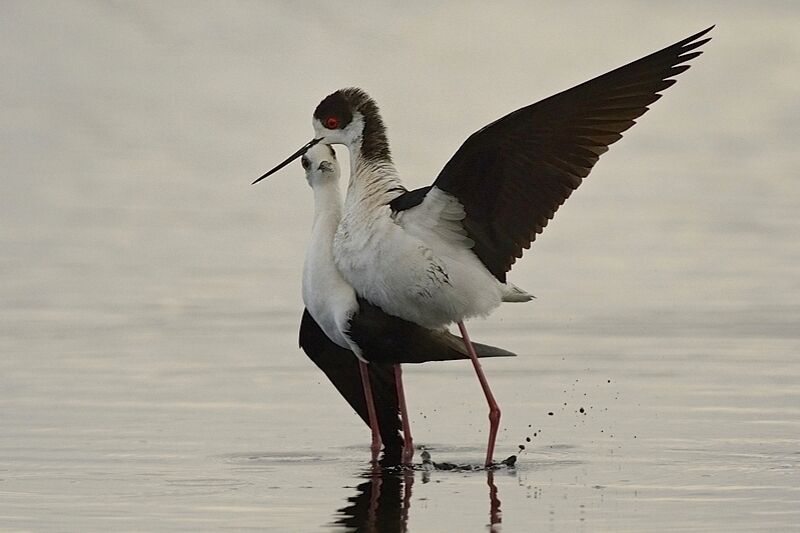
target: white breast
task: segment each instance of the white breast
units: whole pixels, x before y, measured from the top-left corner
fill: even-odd
[[[363,297],[382,308],[386,312],[430,328],[439,328],[468,317],[487,314],[501,303],[502,293],[500,285],[469,249],[470,243],[457,222],[463,217],[463,209],[459,212],[448,200],[437,207],[439,214],[420,211],[418,216],[410,210],[395,221],[388,205],[347,205],[334,240],[333,251],[337,267],[346,281]],[[409,221],[408,228],[404,223],[407,216]]]
[[[311,315],[326,335],[339,346],[359,352],[350,342],[346,335],[350,319],[358,308],[355,292],[338,271],[333,260],[332,243],[339,217],[337,212],[330,213],[315,213],[314,225],[303,269],[302,294],[305,305]]]

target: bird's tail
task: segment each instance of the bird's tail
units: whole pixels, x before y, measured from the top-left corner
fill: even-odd
[[[503,302],[528,302],[536,297],[514,285],[509,283],[506,283],[501,285],[503,290],[502,299]]]

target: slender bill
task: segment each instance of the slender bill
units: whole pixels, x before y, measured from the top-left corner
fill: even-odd
[[[304,154],[313,146],[320,142],[323,138],[317,138],[313,139],[302,147],[300,149],[274,168],[255,180],[252,184],[255,184],[271,175],[284,167],[296,159]]]

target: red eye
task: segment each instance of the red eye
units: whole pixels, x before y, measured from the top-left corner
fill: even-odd
[[[326,118],[324,124],[327,129],[336,129],[338,128],[340,124],[340,120],[336,117],[331,116],[331,117]]]

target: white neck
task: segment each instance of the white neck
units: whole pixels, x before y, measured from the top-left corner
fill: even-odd
[[[342,204],[338,183],[334,180],[327,180],[320,183],[316,183],[312,186],[314,195],[314,210],[311,241],[310,246],[330,250],[332,241],[341,216]]]
[[[315,207],[312,231],[303,270],[302,294],[304,302],[308,310],[329,338],[341,347],[352,349],[345,334],[351,316],[358,308],[355,293],[352,288],[343,278],[335,265],[333,251],[333,242],[341,217],[341,199],[337,180],[329,180],[313,185]]]

